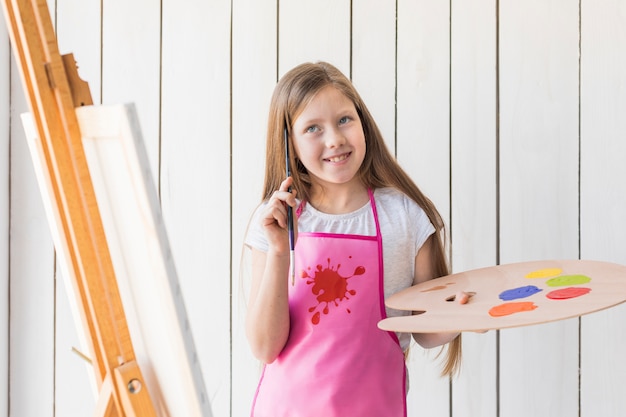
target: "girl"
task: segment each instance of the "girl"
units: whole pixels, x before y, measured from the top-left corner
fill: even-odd
[[[361,98],[347,78],[329,63],[301,64],[283,76],[275,88],[270,107],[267,138],[265,183],[262,203],[255,213],[246,240],[252,251],[252,282],[246,320],[246,332],[253,354],[265,364],[251,413],[253,417],[314,416],[406,416],[406,371],[404,357],[411,335],[380,331],[376,323],[387,316],[405,314],[384,308],[384,298],[404,288],[449,273],[443,244],[444,224],[436,209],[401,168],[386,147],[380,132]],[[426,349],[450,343],[444,374],[454,373],[460,358],[460,334],[414,334],[413,338]],[[293,208],[297,235],[295,250],[295,283],[290,276],[287,207]],[[292,176],[285,179],[285,152],[283,135],[286,128]],[[468,301],[464,294],[457,297],[460,304]]]

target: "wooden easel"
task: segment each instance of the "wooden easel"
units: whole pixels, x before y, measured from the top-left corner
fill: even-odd
[[[60,56],[49,11],[45,0],[1,0],[4,6],[10,36],[29,105],[41,143],[45,162],[44,173],[50,183],[60,241],[55,242],[58,251],[62,251],[69,265],[70,278],[73,284],[99,392],[94,416],[119,417],[148,417],[157,415],[154,404],[137,363],[97,203],[86,160],[75,110],[79,106],[92,104],[91,94],[86,83],[79,79],[72,54]]]

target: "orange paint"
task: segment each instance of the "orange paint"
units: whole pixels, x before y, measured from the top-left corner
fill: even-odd
[[[498,305],[493,307],[489,310],[489,314],[494,317],[499,317],[513,314],[526,311],[532,311],[538,307],[532,302],[511,302]]]

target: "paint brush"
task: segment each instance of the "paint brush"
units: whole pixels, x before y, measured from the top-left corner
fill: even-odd
[[[294,229],[293,208],[288,205],[287,208],[287,223],[289,239],[290,253],[290,272],[292,285],[296,284],[295,283],[295,253],[294,249],[295,245],[294,238]],[[288,136],[288,131],[286,127],[284,129],[285,160],[286,172],[286,176],[289,177],[291,176],[290,164],[290,158]],[[291,185],[288,189],[289,193],[292,191]]]

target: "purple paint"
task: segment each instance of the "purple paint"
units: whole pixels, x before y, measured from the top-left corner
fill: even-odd
[[[506,290],[499,294],[499,298],[504,301],[509,301],[517,299],[524,298],[534,295],[542,290],[537,287],[533,285],[521,287]]]

